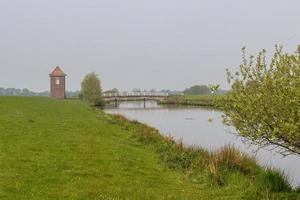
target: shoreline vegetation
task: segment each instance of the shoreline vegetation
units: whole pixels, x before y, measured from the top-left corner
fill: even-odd
[[[218,94],[216,95],[174,95],[166,97],[165,99],[158,102],[159,104],[174,105],[178,105],[195,106],[212,107],[216,108],[218,107],[216,103],[217,102],[221,102],[224,95],[220,95]]]
[[[259,166],[255,159],[240,152],[231,146],[226,146],[216,151],[211,152],[199,147],[186,146],[180,141],[176,143],[172,137],[162,136],[158,130],[136,121],[131,121],[120,115],[110,115],[95,107],[90,106],[78,100],[57,100],[41,97],[0,97],[0,198],[7,199],[104,199],[238,199],[300,199],[300,190],[292,188],[287,178],[283,173],[273,169],[267,169]]]
[[[227,145],[215,151],[209,151],[199,146],[187,146],[183,144],[182,140],[176,141],[170,136],[164,136],[156,129],[147,125],[134,120],[129,120],[125,117],[121,115],[111,115],[105,114],[107,120],[120,125],[126,129],[134,132],[135,136],[139,141],[153,149],[159,154],[161,159],[169,168],[178,170],[185,174],[191,182],[201,185],[204,184],[221,189],[241,186],[244,190],[240,197],[243,199],[298,199],[300,196],[299,188],[293,189],[287,177],[284,172],[274,168],[263,167],[258,164],[256,158],[241,152],[232,145]]]

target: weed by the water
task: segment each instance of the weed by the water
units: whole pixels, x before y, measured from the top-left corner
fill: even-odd
[[[247,174],[254,173],[255,169],[259,168],[258,167],[255,158],[249,156],[235,148],[231,145],[225,145],[225,146],[214,152],[212,152],[210,160],[218,168],[220,168],[224,167],[230,170],[237,170],[245,174]]]
[[[263,170],[259,175],[257,179],[257,184],[259,189],[262,190],[266,190],[274,192],[288,192],[292,190],[291,185],[290,187],[290,182],[288,181],[288,177],[282,172],[278,170],[274,169],[268,169],[270,168]]]

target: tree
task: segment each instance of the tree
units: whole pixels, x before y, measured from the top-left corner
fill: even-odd
[[[275,148],[281,154],[286,155],[294,153],[300,155],[300,45],[294,54],[283,53],[282,47],[276,46],[276,51],[269,65],[266,64],[265,55],[266,51],[262,50],[254,61],[254,55],[247,59],[245,55],[245,48],[243,48],[243,61],[238,71],[234,75],[227,69],[228,79],[231,86],[231,91],[226,95],[225,100],[221,105],[225,111],[224,120],[226,124],[235,126],[238,134],[261,146],[270,146]]]
[[[195,85],[191,87],[184,90],[183,92],[184,94],[199,95],[210,94],[211,92],[210,88],[208,86],[204,85]]]
[[[216,94],[218,92],[220,85],[216,84],[218,85],[209,85],[209,87],[211,91],[212,94]]]
[[[156,93],[156,91],[153,87],[150,91],[152,93]]]
[[[132,92],[139,93],[142,91],[140,88],[134,88],[133,87]]]
[[[119,92],[120,91],[116,88],[113,88],[113,89],[105,91],[104,93],[118,94]]]
[[[80,98],[89,103],[96,106],[102,106],[104,103],[102,95],[102,91],[101,87],[100,80],[97,75],[93,72],[86,75],[81,84],[81,87]]]

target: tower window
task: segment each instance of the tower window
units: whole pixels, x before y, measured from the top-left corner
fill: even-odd
[[[56,85],[58,85],[60,84],[60,80],[58,79],[56,79],[56,83],[55,81]]]

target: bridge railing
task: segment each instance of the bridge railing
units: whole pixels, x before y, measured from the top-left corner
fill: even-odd
[[[129,97],[133,96],[138,97],[136,96],[141,97],[147,96],[156,97],[164,97],[169,96],[169,94],[164,92],[119,92],[117,93],[104,93],[103,96],[106,97]]]

